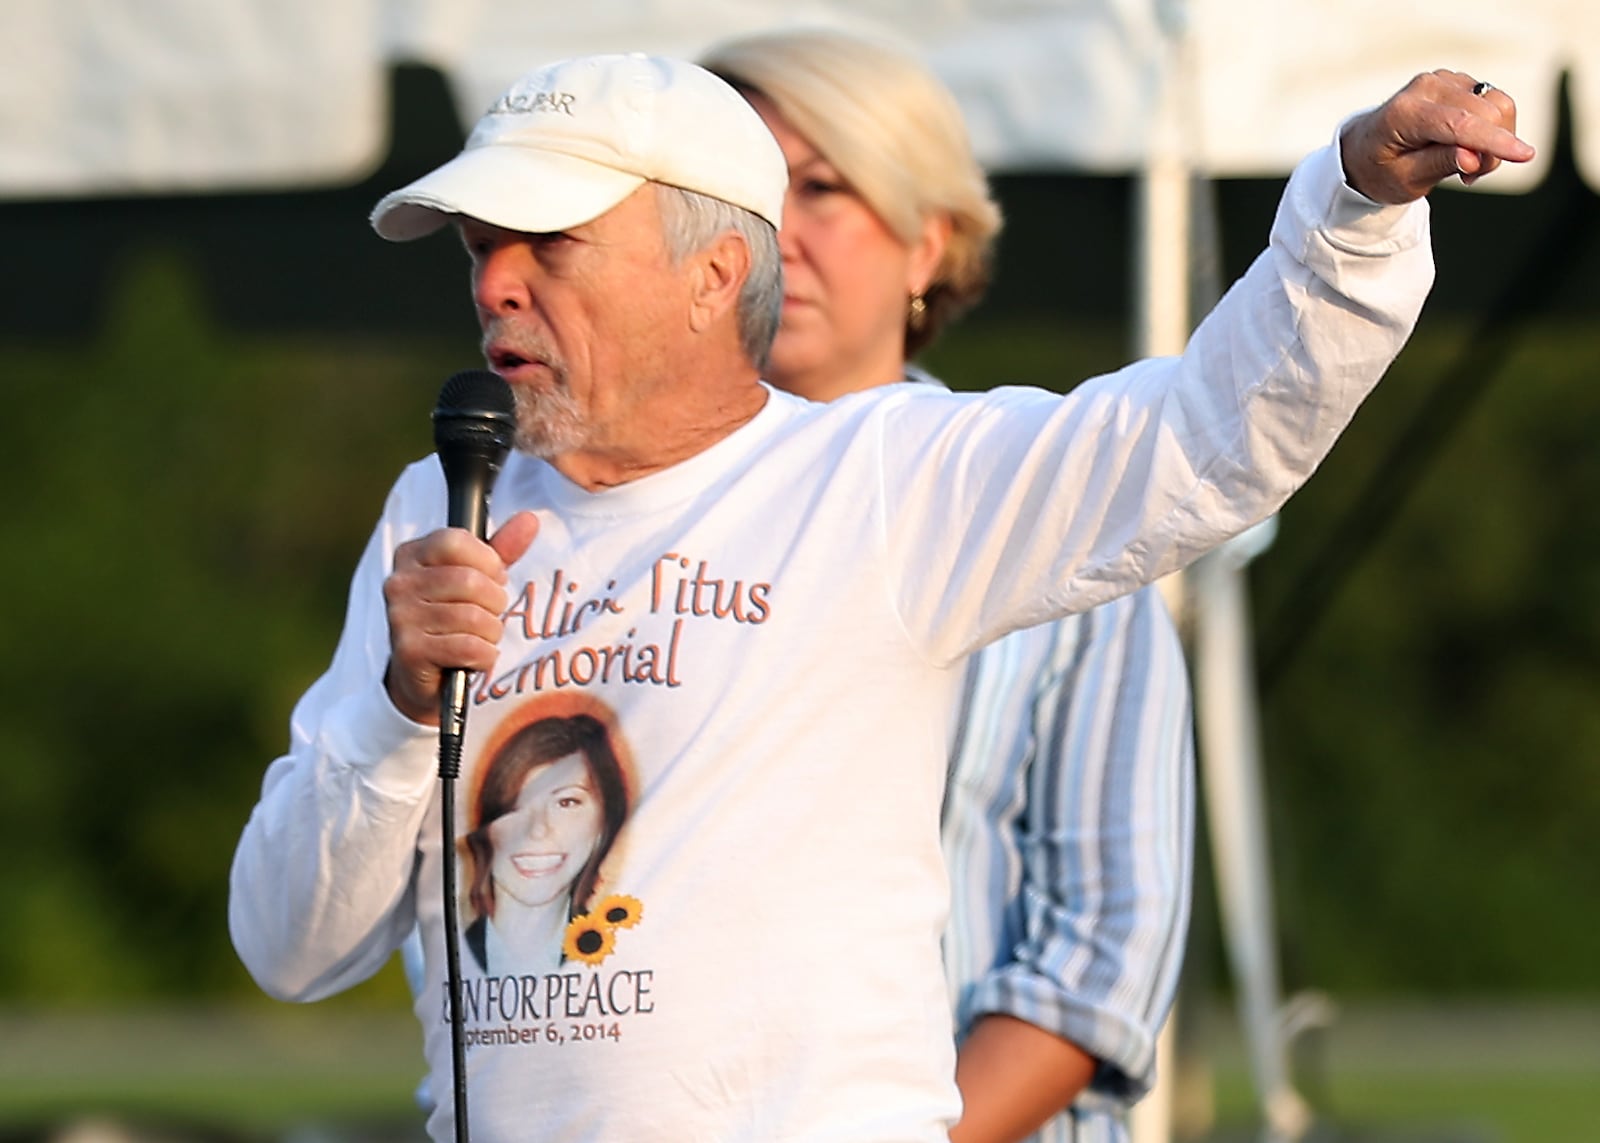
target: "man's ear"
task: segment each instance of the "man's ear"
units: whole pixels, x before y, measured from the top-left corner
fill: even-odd
[[[741,236],[730,230],[717,237],[705,248],[691,256],[693,267],[690,280],[689,319],[691,328],[699,333],[709,329],[723,316],[736,308],[739,294],[750,272],[751,260],[749,248]]]

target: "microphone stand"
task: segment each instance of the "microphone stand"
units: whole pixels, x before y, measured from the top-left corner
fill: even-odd
[[[486,539],[489,493],[512,444],[514,432],[514,397],[505,381],[489,371],[471,370],[454,374],[443,386],[433,416],[436,452],[446,480],[448,526],[464,528],[480,540]],[[466,727],[469,671],[453,667],[442,672],[440,693],[439,764],[442,847],[441,852],[444,932],[451,1039],[454,1106],[454,1137],[457,1143],[468,1143],[466,1053],[460,955],[455,824],[455,781],[459,775]]]
[[[442,679],[439,760],[439,775],[441,786],[442,871],[444,906],[443,912],[451,1040],[454,1120],[454,1137],[457,1143],[467,1143],[468,1133],[466,1057],[457,909],[457,878],[454,837],[455,807],[455,780],[459,774],[465,727],[464,715],[468,673],[464,670],[449,670]]]

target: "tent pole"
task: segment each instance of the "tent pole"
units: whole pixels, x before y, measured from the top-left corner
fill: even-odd
[[[1312,1113],[1290,1083],[1287,1040],[1282,1027],[1266,823],[1260,773],[1258,729],[1244,564],[1270,540],[1271,527],[1260,526],[1180,576],[1170,577],[1160,585],[1181,626],[1190,631],[1189,648],[1196,691],[1196,731],[1201,773],[1200,790],[1208,815],[1223,932],[1238,994],[1238,1011],[1264,1124],[1264,1139],[1277,1143],[1298,1140],[1309,1127]],[[1177,3],[1157,6],[1166,39],[1145,167],[1137,180],[1136,355],[1143,357],[1181,354],[1193,325],[1190,303],[1194,276],[1194,101],[1197,95],[1185,10]],[[1135,1109],[1131,1124],[1133,1143],[1170,1143],[1176,1126],[1179,1059],[1175,1047],[1176,1010],[1160,1036],[1157,1087]],[[1209,1121],[1208,1102],[1190,1110]]]
[[[1180,29],[1166,28],[1162,80],[1145,166],[1137,178],[1134,325],[1134,350],[1137,358],[1180,354],[1190,331],[1190,173],[1181,136],[1184,38]],[[1175,1007],[1162,1029],[1157,1042],[1156,1085],[1134,1108],[1130,1116],[1131,1143],[1171,1143],[1177,1118],[1177,1025],[1181,1015]],[[1180,626],[1187,606],[1184,576],[1173,574],[1157,584]]]

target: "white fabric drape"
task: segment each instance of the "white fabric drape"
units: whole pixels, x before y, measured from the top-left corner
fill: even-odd
[[[1517,94],[1525,136],[1549,154],[1560,73],[1571,72],[1580,167],[1600,187],[1600,6],[1588,0],[1423,0],[1406,6],[1375,0],[934,0],[603,0],[577,5],[446,0],[9,0],[0,11],[0,199],[330,186],[359,179],[386,154],[386,69],[402,60],[437,65],[448,77],[465,127],[516,74],[545,61],[596,50],[642,50],[693,57],[718,39],[770,26],[823,24],[893,35],[924,52],[962,102],[980,158],[992,169],[1126,172],[1142,165],[1163,66],[1162,25],[1183,22],[1192,45],[1198,93],[1191,111],[1192,153],[1200,170],[1217,175],[1278,175],[1323,141],[1340,117],[1391,92],[1417,71],[1446,64],[1468,68]],[[1484,182],[1485,189],[1523,190],[1543,175],[1544,160]]]

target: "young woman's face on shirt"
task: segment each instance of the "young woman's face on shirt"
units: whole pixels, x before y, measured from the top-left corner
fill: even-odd
[[[538,906],[554,901],[568,890],[598,846],[602,827],[601,803],[585,759],[577,752],[532,770],[523,784],[514,809],[491,822],[487,830],[493,853],[491,875],[497,891],[525,905]]]

